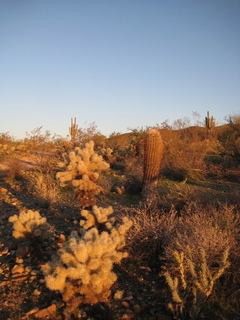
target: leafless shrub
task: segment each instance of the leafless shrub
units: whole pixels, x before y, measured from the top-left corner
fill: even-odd
[[[115,183],[111,176],[102,174],[99,179],[99,186],[102,188],[102,192],[103,194],[107,194],[113,190]]]
[[[207,207],[202,207],[196,203],[192,203],[189,209],[189,214],[185,213],[185,215],[178,218],[177,228],[175,233],[175,237],[171,238],[168,243],[165,252],[164,260],[171,261],[170,257],[175,250],[182,251],[187,255],[187,247],[189,246],[196,262],[201,261],[200,252],[203,249],[206,253],[207,259],[210,259],[212,265],[216,264],[219,257],[226,247],[230,247],[231,251],[236,248],[238,234],[240,230],[240,218],[238,213],[233,206],[221,205],[217,208],[211,204]]]
[[[60,188],[57,181],[51,173],[47,173],[43,174],[42,172],[35,171],[28,175],[29,185],[30,192],[37,197],[44,201],[49,203],[50,204],[55,203],[58,199],[59,201],[60,192]]]
[[[6,164],[7,169],[6,172],[6,176],[11,179],[13,179],[20,178],[24,169],[24,165],[17,159],[16,158],[12,158],[8,160]]]
[[[170,240],[175,232],[177,223],[176,214],[175,210],[168,212],[161,211],[147,202],[137,208],[132,210],[129,214],[133,223],[131,230],[128,237],[127,244],[130,254],[134,259],[139,260],[145,260],[151,262],[157,262],[159,255]]]
[[[179,294],[187,295],[184,299],[191,299],[191,290],[198,276],[202,283],[208,283],[211,289],[208,294],[213,296],[216,301],[219,300],[219,292],[221,295],[228,292],[224,299],[226,305],[228,297],[235,295],[239,289],[240,279],[239,266],[240,256],[239,244],[240,218],[239,212],[236,207],[219,204],[218,207],[211,204],[207,207],[201,207],[198,203],[193,203],[189,209],[189,213],[177,218],[176,230],[166,245],[161,259],[163,263],[163,272],[171,289],[172,295],[174,287]],[[203,308],[202,302],[206,303],[206,299],[202,300],[197,296],[195,303],[184,304],[185,311],[189,314],[194,312],[199,314],[200,310],[192,310],[197,306]],[[185,280],[185,286],[181,292],[180,284],[183,277]],[[175,285],[171,288],[171,279],[174,281]],[[223,260],[227,257],[227,264],[224,265]],[[175,257],[186,257],[182,259]],[[197,301],[202,303],[198,305]]]

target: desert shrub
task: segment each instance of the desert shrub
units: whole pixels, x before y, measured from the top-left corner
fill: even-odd
[[[179,130],[173,130],[171,127],[167,129],[163,129],[160,131],[163,138],[164,144],[164,153],[163,160],[162,173],[167,177],[178,180],[184,180],[185,178],[192,179],[196,178],[196,175],[200,176],[206,173],[206,166],[205,159],[206,155],[210,152],[217,152],[218,143],[216,138],[213,133],[212,136],[208,136],[205,128],[198,127],[194,127],[186,128]]]
[[[116,178],[112,175],[107,173],[103,173],[99,178],[98,183],[101,188],[101,192],[105,195],[109,194],[112,190],[113,191],[116,184]]]
[[[144,203],[133,209],[128,213],[132,222],[131,233],[128,234],[127,245],[128,252],[130,253],[131,259],[135,259],[137,261],[143,261],[147,262],[151,264],[156,264],[159,260],[159,256],[164,248],[173,236],[176,230],[176,226],[177,222],[175,209],[170,211],[171,212],[166,212],[157,208],[156,206],[149,204],[151,203],[144,202]]]
[[[188,183],[186,178],[184,181],[178,182],[166,179],[162,177],[159,182],[157,186],[149,192],[148,199],[147,204],[148,202],[148,207],[152,207],[154,211],[155,210],[161,209],[167,212],[171,211],[172,209],[176,210],[178,214],[182,214],[186,211],[189,204],[193,201],[199,201],[199,194],[196,193],[194,188],[195,187]]]
[[[112,270],[114,264],[119,262],[128,255],[121,251],[125,243],[125,237],[126,233],[131,226],[131,222],[125,217],[122,224],[116,223],[112,215],[112,208],[99,208],[95,206],[91,212],[83,209],[82,214],[86,220],[81,221],[82,228],[78,232],[72,232],[69,238],[58,251],[56,256],[43,268],[47,287],[53,290],[59,290],[68,306],[65,313],[69,315],[74,312],[81,303],[87,303],[94,304],[107,301],[111,292],[111,287],[117,279],[116,275]],[[100,231],[97,227],[101,226],[106,226]]]
[[[42,150],[48,150],[48,151],[52,150],[55,145],[54,143],[55,135],[51,136],[53,135],[47,129],[44,134],[41,131],[42,127],[38,127],[31,131],[31,133],[26,132],[27,138],[24,139],[24,143],[26,150],[30,151],[30,152]]]
[[[106,139],[107,138],[103,135],[101,133],[97,128],[97,126],[94,121],[93,123],[88,124],[88,127],[86,128],[79,128],[76,137],[76,141],[77,141],[79,145],[88,143],[89,141],[93,141],[95,145],[96,148],[100,148],[104,147]]]
[[[223,130],[219,133],[218,138],[221,144],[223,153],[233,156],[239,159],[240,155],[240,122],[239,117],[234,118],[236,119],[231,119],[229,120],[229,124],[225,126]]]
[[[2,161],[6,161],[10,159],[14,156],[16,150],[16,146],[11,142],[6,143],[0,144],[0,160]]]
[[[48,236],[48,232],[50,228],[50,226],[47,222],[46,218],[41,216],[38,211],[27,210],[25,211],[21,211],[19,215],[14,215],[9,218],[9,222],[13,223],[13,237],[17,238],[25,238],[42,240]]]
[[[7,133],[0,133],[0,144],[9,144],[14,141],[14,138],[8,133],[10,132],[5,132]]]
[[[30,174],[26,175],[28,182],[27,184],[29,192],[47,204],[47,203],[50,205],[57,202],[59,200],[60,194],[60,190],[59,185],[57,181],[54,176],[54,173],[44,173],[37,171],[32,171]]]
[[[161,278],[168,286],[167,302],[176,319],[202,319],[210,312],[216,316],[222,303],[234,314],[234,308],[238,307],[236,302],[239,295],[240,274],[238,266],[240,259],[239,238],[240,216],[237,207],[220,204],[210,204],[203,206],[196,202],[189,203],[188,207],[182,215],[178,215],[174,207],[170,210],[161,210],[157,205],[145,202],[137,208],[133,208],[129,213],[133,224],[127,239],[127,249],[131,258],[139,263],[144,262],[155,266],[159,266]],[[160,294],[166,295],[166,287],[159,288]]]
[[[34,156],[35,171],[37,171],[43,174],[48,174],[53,172],[56,171],[57,165],[59,161],[59,156],[54,152],[45,152],[40,150],[37,154],[36,152]]]
[[[133,156],[136,157],[143,156],[144,152],[144,141],[145,135],[147,130],[151,128],[147,127],[145,128],[141,127],[139,128],[129,128],[127,129],[131,131],[131,138],[129,142],[129,149],[130,149]]]
[[[64,161],[59,164],[62,167],[66,167],[66,171],[58,172],[56,176],[59,180],[61,186],[73,185],[76,189],[76,197],[80,202],[80,206],[83,208],[92,206],[96,203],[95,195],[101,192],[101,187],[95,182],[98,180],[100,171],[105,170],[109,168],[109,164],[104,161],[101,156],[94,152],[94,142],[90,141],[89,143],[86,143],[85,148],[75,148],[75,151],[73,151],[68,154],[64,153]]]
[[[24,166],[22,162],[15,158],[11,158],[7,160],[6,164],[7,168],[6,172],[6,176],[11,179],[18,179],[22,177],[22,172],[23,174]]]
[[[101,148],[100,150],[100,154],[103,158],[105,161],[111,161],[111,160],[113,157],[112,152],[113,154],[113,149],[112,149],[108,147],[106,148]]]
[[[171,294],[170,308],[178,319],[185,319],[189,317],[194,319],[201,314],[206,306],[207,298],[214,295],[215,304],[218,299],[218,286],[221,291],[226,288],[231,291],[231,295],[236,293],[240,278],[237,266],[240,257],[238,248],[239,244],[239,214],[235,207],[230,207],[221,205],[218,207],[211,206],[204,208],[199,205],[195,205],[189,210],[189,214],[179,217],[174,236],[170,238],[164,250],[164,253],[161,258],[164,264],[163,273],[169,286]],[[221,276],[221,282],[218,280]]]
[[[9,154],[15,151],[15,147],[8,144],[0,144],[0,153],[3,154]]]
[[[233,248],[236,244],[236,236],[239,231],[239,215],[234,213],[234,207],[230,207],[219,204],[219,209],[212,205],[204,207],[197,203],[193,203],[188,209],[188,212],[178,218],[178,222],[177,227],[178,227],[177,238],[173,238],[168,244],[166,252],[173,252],[174,250],[183,251],[186,255],[187,253],[184,248],[190,247],[193,256],[194,254],[196,262],[199,258],[199,247],[205,250],[207,257],[211,257],[211,263],[215,263],[214,259],[219,256],[219,252],[221,252],[227,247]]]

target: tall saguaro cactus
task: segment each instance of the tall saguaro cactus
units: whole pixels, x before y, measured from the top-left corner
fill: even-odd
[[[71,127],[69,127],[69,131],[71,139],[72,144],[75,145],[76,143],[76,139],[78,131],[78,126],[76,122],[76,116],[73,120],[73,118],[71,118]]]
[[[157,185],[159,177],[161,166],[161,162],[163,154],[163,143],[162,138],[159,131],[156,129],[151,129],[149,130],[148,130],[145,137],[144,146],[144,165],[143,186],[143,190],[142,188],[143,195],[148,191],[150,191],[153,187]]]
[[[205,125],[210,132],[214,126],[215,128],[215,121],[213,117],[213,115],[210,119],[210,114],[208,110],[207,115],[207,117],[205,117]]]

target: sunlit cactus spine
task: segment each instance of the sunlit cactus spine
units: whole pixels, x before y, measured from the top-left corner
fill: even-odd
[[[205,117],[205,125],[208,130],[211,131],[213,127],[214,128],[215,126],[215,121],[213,117],[214,116],[210,117],[210,114],[208,110],[207,115],[207,117]]]
[[[161,166],[161,162],[163,155],[163,143],[162,138],[159,131],[156,129],[151,129],[146,132],[146,134],[144,144],[144,165],[143,184],[142,193],[144,194],[149,191],[155,186],[157,185],[159,178]]]
[[[72,144],[75,145],[76,145],[76,142],[78,130],[78,126],[76,122],[76,116],[73,120],[73,118],[71,118],[71,127],[69,127],[69,131],[71,139]]]

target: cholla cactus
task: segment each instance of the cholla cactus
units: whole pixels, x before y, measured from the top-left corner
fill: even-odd
[[[78,147],[73,151],[68,154],[63,155],[64,159],[64,163],[60,163],[61,167],[67,166],[67,170],[63,172],[58,172],[56,177],[60,180],[60,185],[64,187],[70,184],[76,188],[76,196],[80,201],[80,206],[83,208],[93,206],[95,203],[95,195],[101,191],[101,187],[95,184],[99,177],[99,171],[108,169],[110,165],[106,163],[101,156],[94,152],[94,142],[90,141],[89,143],[86,143],[85,148],[80,148]]]
[[[98,229],[102,228],[100,226],[100,225],[104,226],[108,229],[112,228],[113,223],[115,222],[115,218],[110,215],[114,212],[113,211],[112,207],[104,208],[93,206],[92,211],[87,210],[83,210],[81,211],[81,215],[87,219],[80,222],[80,227],[81,225],[84,229],[88,229],[94,227]]]
[[[230,266],[230,262],[228,261],[229,255],[229,247],[227,247],[223,253],[218,269],[213,271],[209,266],[206,259],[206,254],[204,250],[201,250],[201,263],[196,264],[193,260],[190,248],[188,248],[189,253],[189,257],[185,256],[184,252],[173,251],[173,255],[178,265],[178,275],[173,277],[168,270],[164,273],[167,283],[171,291],[172,301],[167,304],[171,312],[175,315],[177,319],[185,319],[187,318],[196,319],[200,311],[203,304],[212,293],[214,285],[218,279],[222,276],[226,269]]]
[[[46,218],[42,217],[41,216],[38,211],[26,210],[28,211],[24,211],[20,212],[19,216],[17,215],[12,216],[9,218],[9,222],[13,223],[13,237],[18,238],[34,238],[43,239],[47,237],[50,226],[47,222]]]
[[[111,293],[110,288],[117,279],[116,275],[112,270],[114,263],[118,263],[127,256],[127,252],[120,252],[119,249],[123,247],[125,235],[131,226],[131,222],[126,217],[123,224],[115,226],[106,231],[100,233],[98,229],[94,227],[85,232],[81,238],[76,232],[72,232],[70,237],[57,252],[57,256],[43,268],[47,287],[52,290],[59,290],[67,303],[71,312],[77,308],[80,303],[88,303],[93,304],[106,301]],[[113,209],[109,208],[105,212],[104,209],[95,207],[95,213],[99,210],[99,214],[104,216],[103,211],[107,217]]]
[[[104,208],[95,206],[93,206],[92,211],[87,210],[83,210],[81,211],[81,215],[87,219],[85,220],[80,221],[80,226],[84,228],[86,230],[90,228],[97,228],[99,232],[103,231],[107,231],[109,233],[114,234],[118,237],[119,243],[117,248],[120,249],[125,245],[125,235],[127,230],[132,226],[132,222],[126,217],[123,218],[123,225],[116,223],[116,219],[112,216],[113,210],[113,209],[110,205],[108,208]]]
[[[113,148],[112,150],[109,146],[108,148],[102,148],[101,151],[101,155],[102,155],[104,160],[108,160],[107,161],[113,157],[112,152],[113,154]]]

